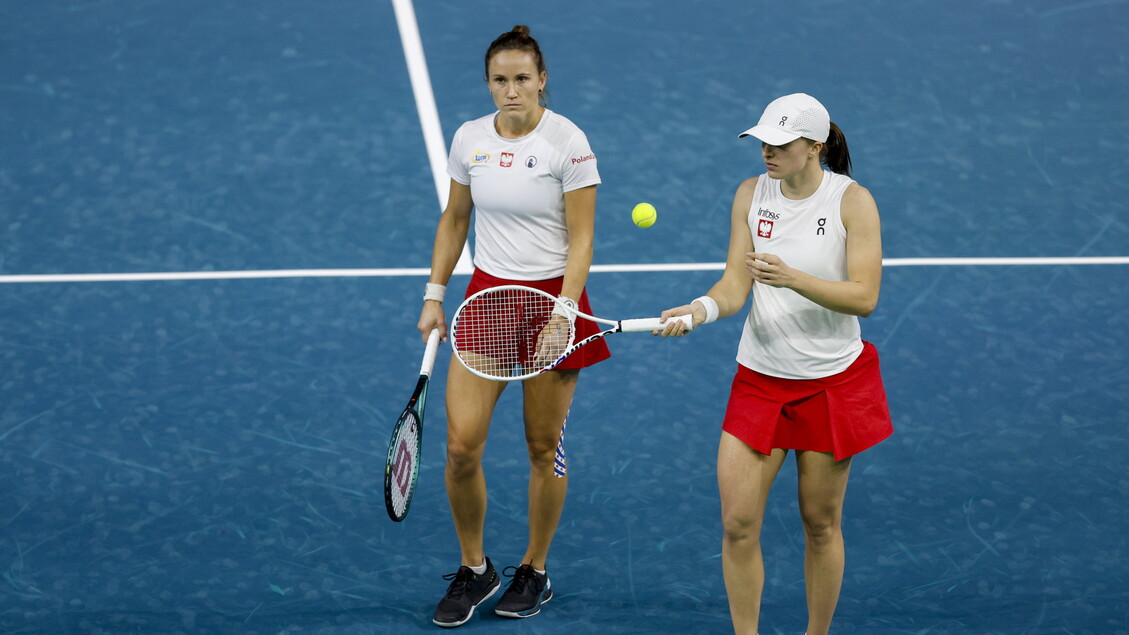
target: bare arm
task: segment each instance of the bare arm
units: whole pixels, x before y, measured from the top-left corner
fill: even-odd
[[[473,205],[470,187],[452,180],[447,205],[438,223],[431,264],[431,272],[429,282],[444,285],[448,283],[464,247],[468,237]],[[433,328],[438,328],[443,339],[447,338],[447,327],[442,303],[430,300],[425,302],[417,326],[425,340]]]
[[[564,193],[565,217],[569,243],[562,288],[560,295],[578,301],[584,289],[592,261],[596,194],[596,186],[593,185]],[[569,332],[565,325],[569,318],[554,312],[538,337],[536,350],[538,359],[549,361],[555,359],[563,352],[567,342],[562,339],[560,334]]]
[[[713,285],[707,294],[718,304],[718,317],[728,317],[740,311],[746,303],[752,288],[752,279],[745,264],[746,255],[754,249],[748,222],[748,214],[758,178],[751,178],[742,183],[736,191],[731,208],[731,229],[725,269],[720,280]],[[674,308],[663,312],[661,317],[666,318],[688,314],[693,314],[695,326],[706,320],[706,309],[700,301]],[[678,336],[684,333],[681,323],[670,322],[663,330],[662,336]]]
[[[756,282],[776,287],[789,288],[815,303],[832,311],[863,317],[869,316],[877,306],[882,272],[882,252],[879,214],[875,201],[866,189],[854,183],[844,193],[841,205],[841,217],[847,232],[846,249],[848,281],[829,281],[791,268],[776,255],[754,252],[748,254],[746,263],[753,278]]]
[[[594,230],[596,202],[596,186],[593,185],[564,193],[565,217],[569,241],[569,247],[561,295],[578,300],[585,286],[593,258]]]

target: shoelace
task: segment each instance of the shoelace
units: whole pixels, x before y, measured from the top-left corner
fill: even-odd
[[[503,571],[503,575],[511,578],[510,588],[519,593],[523,593],[525,589],[526,584],[532,582],[534,586],[534,593],[541,592],[539,587],[541,580],[534,570],[531,565],[526,564],[519,567],[508,567]],[[515,570],[513,574],[507,573],[511,570]]]
[[[456,572],[444,575],[442,579],[454,581],[450,585],[447,592],[447,597],[458,597],[466,593],[474,574],[470,568],[463,566]]]

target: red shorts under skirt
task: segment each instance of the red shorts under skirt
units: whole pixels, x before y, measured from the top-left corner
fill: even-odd
[[[858,359],[842,372],[825,378],[806,380],[785,379],[766,375],[740,365],[734,379],[722,429],[763,454],[769,454],[775,448],[832,452],[836,461],[854,455],[889,437],[893,430],[880,370],[878,352],[872,344],[864,342],[864,348]]]
[[[496,277],[476,268],[468,285],[464,298],[484,289],[505,285],[520,285],[542,290],[555,296],[560,294],[563,286],[563,277],[546,280],[509,280]],[[559,370],[581,369],[593,365],[610,357],[610,351],[604,339],[601,338],[582,347],[554,367]],[[576,333],[574,341],[578,342],[601,331],[600,324],[579,317],[576,321]],[[577,302],[579,311],[591,315],[595,315],[592,311],[586,290],[584,290]]]

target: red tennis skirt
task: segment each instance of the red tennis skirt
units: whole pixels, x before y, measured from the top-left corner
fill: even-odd
[[[547,280],[511,280],[499,278],[476,268],[468,285],[464,298],[485,289],[506,285],[521,285],[541,290],[556,296],[560,294],[563,286],[563,276]],[[558,370],[575,370],[584,368],[610,358],[610,351],[604,339],[600,338],[580,348],[555,367]],[[600,326],[596,323],[579,317],[576,321],[575,343],[601,331]],[[593,315],[586,289],[577,300],[577,309],[585,314]]]
[[[766,375],[740,365],[734,379],[722,429],[763,454],[770,454],[774,448],[831,452],[837,461],[854,455],[889,437],[894,432],[881,376],[877,349],[865,341],[862,353],[846,370],[825,378],[806,380],[785,379]]]

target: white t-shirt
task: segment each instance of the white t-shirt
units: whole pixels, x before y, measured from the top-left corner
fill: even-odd
[[[448,162],[448,173],[456,182],[470,186],[475,210],[475,232],[474,265],[497,277],[519,280],[545,280],[563,275],[569,246],[564,210],[563,193],[600,183],[596,158],[584,133],[568,119],[546,109],[537,127],[530,134],[518,139],[505,139],[494,128],[495,113],[463,124],[454,135]]]
[[[826,377],[844,371],[863,351],[858,317],[829,310],[788,289],[754,283],[754,302],[744,326],[737,357],[739,363],[760,373],[790,379],[812,379]],[[846,256],[846,233],[841,216],[841,200],[846,188],[855,181],[846,176],[824,170],[823,182],[813,195],[803,200],[791,200],[783,197],[779,180],[763,175],[758,179],[748,216],[755,251],[777,255],[790,267],[826,280],[843,281],[848,279]]]

